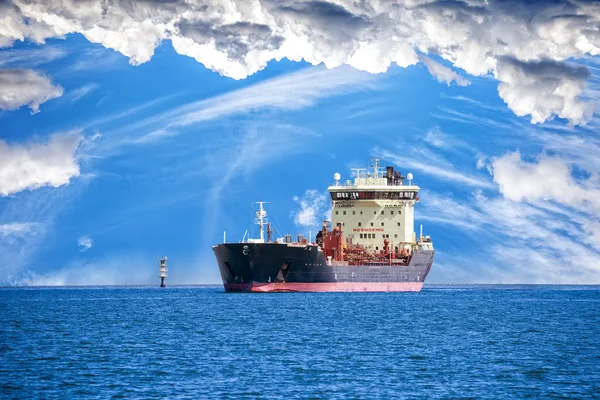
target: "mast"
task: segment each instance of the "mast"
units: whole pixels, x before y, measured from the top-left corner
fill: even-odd
[[[380,159],[377,157],[371,157],[371,167],[373,168],[373,172],[374,176],[376,179],[379,178],[379,163]]]
[[[265,229],[266,227],[268,237],[267,241],[270,242],[272,232],[271,225],[267,217],[267,213],[264,208],[265,202],[261,201],[255,203],[259,203],[259,210],[255,213],[254,224],[259,225],[259,238],[255,239],[249,237],[248,239],[247,239],[249,243],[265,243]]]
[[[259,211],[257,214],[260,233],[259,238],[261,242],[264,242],[264,234],[263,230],[264,222],[264,217],[265,213],[263,209],[263,202],[259,200]]]

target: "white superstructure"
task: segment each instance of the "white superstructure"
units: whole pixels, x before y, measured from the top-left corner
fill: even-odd
[[[392,167],[387,167],[382,170],[379,165],[379,159],[373,157],[370,170],[354,168],[354,179],[340,183],[341,177],[339,173],[334,174],[335,185],[328,187],[333,202],[332,213],[332,227],[340,223],[346,239],[354,244],[358,244],[375,251],[383,249],[384,240],[388,239],[391,250],[408,248],[416,243],[416,239],[414,223],[414,204],[419,201],[418,194],[420,188],[412,183],[412,173],[404,177]]]

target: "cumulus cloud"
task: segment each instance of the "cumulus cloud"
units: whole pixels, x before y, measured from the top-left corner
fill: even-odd
[[[309,227],[320,228],[323,220],[331,220],[330,211],[329,200],[327,195],[316,190],[312,189],[306,191],[301,197],[295,196],[293,199],[300,208],[291,213],[296,225],[304,227]]]
[[[403,0],[339,1],[209,0],[201,2],[124,1],[112,4],[102,1],[71,2],[14,0],[0,5],[0,46],[10,46],[14,41],[28,39],[41,43],[44,39],[78,32],[91,41],[122,53],[135,65],[149,61],[161,41],[170,40],[175,50],[226,76],[241,79],[264,68],[269,61],[285,58],[296,61],[304,60],[313,64],[323,63],[330,68],[345,64],[373,73],[385,72],[393,63],[405,67],[423,61],[437,80],[464,85],[469,81],[428,58],[419,58],[418,53],[435,54],[471,75],[483,75],[493,72],[502,83],[501,96],[518,115],[531,115],[533,122],[541,122],[555,115],[577,124],[585,122],[588,117],[587,107],[578,96],[586,79],[580,74],[564,73],[564,61],[600,54],[600,6],[592,2],[557,1],[549,3],[521,1],[479,1]],[[547,59],[559,66],[553,70],[546,68],[546,74],[555,74],[553,81],[538,70]],[[518,99],[524,91],[530,99],[526,103]],[[507,64],[506,59],[518,60]]]
[[[88,250],[93,247],[93,239],[86,235],[84,235],[78,239],[78,244],[79,250],[80,252],[84,252]]]
[[[540,123],[552,119],[555,115],[569,120],[574,124],[581,124],[589,121],[593,114],[593,105],[579,100],[586,86],[586,80],[589,75],[587,68],[579,66],[571,66],[551,61],[531,62],[527,63],[509,58],[504,58],[498,61],[497,77],[501,82],[498,88],[499,95],[518,116],[531,115],[531,123]]]
[[[82,139],[80,133],[55,134],[46,142],[30,142],[26,144],[12,144],[0,140],[0,196],[5,196],[25,190],[38,188],[44,186],[58,187],[69,183],[71,178],[79,176],[80,172],[76,155],[76,151]]]
[[[470,85],[470,81],[461,76],[451,69],[441,64],[434,61],[430,58],[423,55],[419,57],[420,61],[424,63],[430,74],[437,79],[437,81],[441,83],[445,83],[449,86],[453,81],[459,86],[466,86]]]
[[[558,156],[549,156],[543,155],[531,162],[523,161],[520,153],[516,151],[495,159],[492,162],[494,180],[499,186],[500,191],[505,198],[515,201],[526,200],[530,201],[543,200],[552,200],[567,205],[579,207],[589,205],[600,212],[600,191],[596,187],[578,183],[572,175],[571,167]]]
[[[62,87],[53,84],[49,78],[35,71],[28,69],[6,69],[0,71],[0,109],[5,110],[15,110],[25,105],[29,106],[33,113],[38,112],[41,104],[51,99],[62,96],[63,91]]]

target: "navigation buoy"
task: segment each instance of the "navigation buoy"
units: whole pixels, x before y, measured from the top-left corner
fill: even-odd
[[[165,280],[167,276],[167,257],[161,257],[163,258],[159,258],[159,275],[161,279],[161,282],[160,287],[162,288],[166,287]]]

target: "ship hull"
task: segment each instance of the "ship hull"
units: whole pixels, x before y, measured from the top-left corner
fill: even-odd
[[[218,245],[213,247],[220,271],[225,291],[230,292],[393,292],[420,291],[433,262],[434,250],[419,250],[415,251],[408,265],[390,265],[385,263],[364,265],[345,265],[341,263],[327,263],[322,251],[316,245],[292,245],[273,243],[232,243]]]

